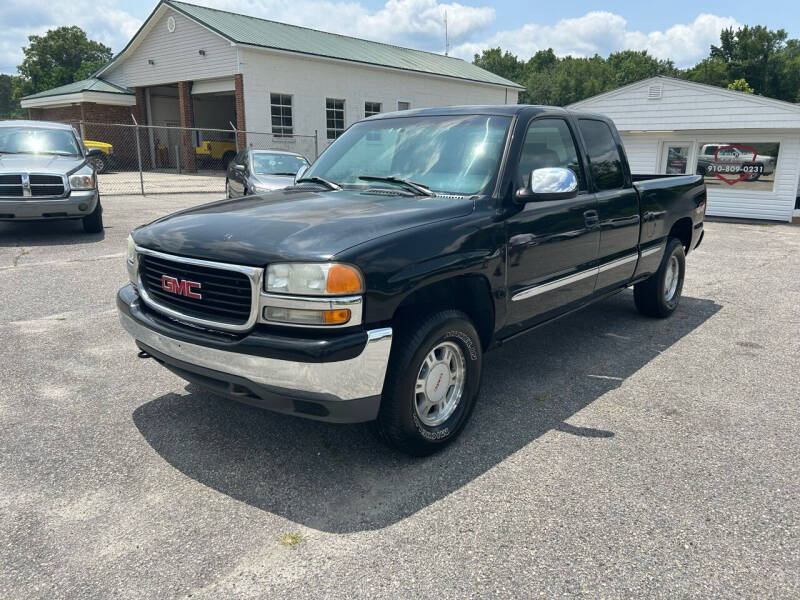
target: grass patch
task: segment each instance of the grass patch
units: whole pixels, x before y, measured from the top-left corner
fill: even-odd
[[[303,539],[302,535],[295,533],[286,533],[279,538],[279,544],[286,546],[294,546],[300,543]]]

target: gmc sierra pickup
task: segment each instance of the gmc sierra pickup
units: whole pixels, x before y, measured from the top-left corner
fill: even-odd
[[[539,106],[493,106],[428,109],[376,115],[351,126],[288,188],[256,196],[225,200],[173,214],[133,231],[128,241],[127,266],[130,282],[117,293],[121,324],[135,339],[143,357],[151,357],[185,379],[235,399],[285,413],[334,422],[374,421],[376,431],[389,444],[411,454],[428,454],[456,438],[477,402],[483,353],[513,337],[632,285],[637,310],[653,317],[667,317],[677,308],[685,275],[685,256],[702,241],[706,194],[701,176],[636,176],[631,174],[615,125],[604,117]]]

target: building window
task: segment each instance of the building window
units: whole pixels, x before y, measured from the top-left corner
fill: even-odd
[[[397,104],[397,110],[400,111],[409,110],[411,107],[411,103],[408,101],[398,101]]]
[[[287,137],[293,135],[292,108],[292,96],[287,94],[274,94],[270,94],[271,108],[271,115],[272,133],[277,137]]]
[[[326,117],[327,139],[332,140],[340,136],[344,130],[344,107],[345,101],[341,99],[326,98]]]
[[[380,102],[374,102],[366,101],[365,104],[365,117],[369,117],[380,113],[382,107]]]

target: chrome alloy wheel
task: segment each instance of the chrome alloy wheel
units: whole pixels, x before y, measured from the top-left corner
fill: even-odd
[[[669,262],[665,271],[664,290],[664,297],[667,302],[671,302],[674,298],[678,286],[680,271],[680,267],[678,259],[675,255],[669,257]]]
[[[419,371],[415,386],[415,409],[417,417],[426,426],[433,427],[445,422],[453,413],[461,400],[464,390],[466,378],[466,363],[464,355],[459,345],[453,342],[447,341],[436,345],[426,356]]]

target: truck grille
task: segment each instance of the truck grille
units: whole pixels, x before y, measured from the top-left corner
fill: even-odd
[[[139,274],[141,283],[150,299],[159,305],[193,318],[233,325],[242,325],[248,322],[251,315],[252,289],[250,279],[243,273],[228,270],[185,263],[145,254],[139,254]],[[192,282],[200,285],[192,287],[193,296],[200,294],[201,298],[191,297],[179,292],[165,290],[163,282],[165,276],[179,282]]]
[[[0,197],[62,197],[65,192],[64,178],[59,175],[37,174],[26,175],[20,174],[2,174],[0,177]],[[24,180],[27,179],[27,187]]]
[[[65,192],[63,177],[56,175],[31,174],[29,177],[31,192],[31,196],[62,196]]]

